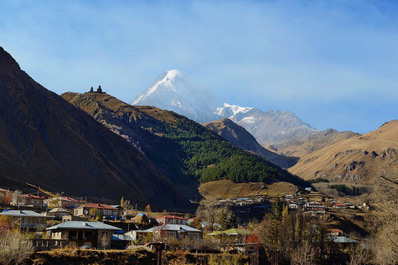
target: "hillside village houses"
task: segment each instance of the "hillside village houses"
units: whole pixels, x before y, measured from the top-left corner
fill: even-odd
[[[104,216],[102,217],[114,216],[118,216],[118,214],[119,210],[116,208],[106,204],[94,203],[88,203],[83,205],[82,205],[77,208],[74,209],[74,214],[75,216],[84,217],[88,217],[94,213],[95,211],[95,215]]]
[[[120,218],[120,205],[111,205],[100,203],[84,203],[80,200],[65,196],[53,197],[46,199],[42,196],[29,194],[24,194],[1,189],[0,192],[8,195],[18,196],[19,204],[14,206],[0,202],[4,210],[0,214],[7,217],[13,227],[18,227],[23,231],[42,231],[47,227],[46,232],[51,239],[34,239],[36,249],[44,250],[68,245],[70,246],[90,248],[125,248],[133,242],[137,244],[158,240],[165,242],[170,237],[181,241],[187,238],[203,241],[203,231],[187,225],[188,219],[175,215],[165,215],[155,219],[142,213],[136,213],[131,216],[123,216],[125,219]],[[300,193],[282,196],[281,201],[293,211],[299,210],[312,215],[324,215],[331,211],[343,211],[347,208],[356,209],[352,204],[337,202],[325,199],[311,191],[312,197],[305,193]],[[265,211],[269,211],[272,202],[275,198],[264,196],[255,196],[255,197],[220,200],[217,204],[217,208],[227,205],[237,213],[250,214],[259,207]],[[343,231],[333,226],[328,232],[330,237],[338,243],[353,244],[356,242],[346,238]],[[256,233],[245,230],[236,229],[232,231],[242,237],[238,244],[246,245],[246,237]],[[217,237],[236,236],[231,231],[215,232],[209,235]],[[121,220],[119,221],[91,222],[99,217],[104,219]],[[41,211],[42,215],[32,210],[33,209]]]

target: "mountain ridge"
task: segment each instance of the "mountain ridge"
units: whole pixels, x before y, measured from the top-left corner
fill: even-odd
[[[223,137],[229,141],[233,144],[244,150],[252,152],[257,154],[261,156],[267,160],[283,168],[288,168],[292,166],[297,162],[298,158],[292,157],[287,157],[273,152],[260,145],[254,137],[245,129],[241,126],[235,123],[231,120],[227,118],[223,118],[215,121],[202,124],[209,129]]]
[[[150,203],[154,209],[189,207],[189,203],[157,169],[149,160],[133,147],[125,145],[125,141],[95,121],[87,114],[74,106],[56,94],[46,89],[21,70],[17,62],[4,49],[0,47],[0,180],[2,184],[14,188],[24,188],[26,182],[54,191],[64,192],[71,195],[118,201],[122,195],[141,206]],[[159,194],[164,195],[163,199],[159,198]],[[164,203],[166,197],[169,203]]]
[[[138,141],[139,148],[162,170],[169,173],[170,180],[175,183],[187,180],[196,180],[202,182],[225,178],[238,182],[255,181],[271,181],[288,180],[303,184],[302,180],[291,175],[277,166],[270,163],[257,156],[243,151],[216,134],[197,123],[185,117],[171,111],[162,110],[151,106],[134,106],[123,102],[110,95],[105,94],[87,93],[82,94],[69,92],[61,95],[73,104],[81,108],[109,128],[117,129],[116,134],[127,136],[123,138],[128,140],[130,136],[134,136]]]
[[[323,178],[336,182],[340,182],[370,184],[376,184],[380,175],[383,170],[387,171],[393,169],[395,165],[387,165],[388,159],[397,159],[398,155],[398,121],[394,120],[384,124],[379,128],[366,134],[354,136],[323,148],[302,157],[296,165],[288,170],[294,174],[297,174],[306,179]]]

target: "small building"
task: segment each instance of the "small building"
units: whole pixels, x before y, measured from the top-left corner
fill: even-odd
[[[329,235],[333,237],[344,236],[345,236],[345,233],[340,229],[327,229]]]
[[[110,248],[111,244],[112,236],[112,232],[121,230],[120,228],[109,225],[99,222],[68,221],[48,228],[46,229],[51,232],[52,239],[66,239],[70,241],[68,246],[80,247],[104,249]]]
[[[64,216],[71,216],[72,214],[71,212],[65,209],[61,208],[55,208],[44,214],[47,216],[53,217],[56,220],[62,220]]]
[[[97,209],[97,211],[96,215],[105,216],[103,217],[114,216],[118,216],[118,209],[106,204],[94,203],[88,203],[83,205],[82,205],[74,210],[74,215],[77,216],[87,217],[90,216],[90,210],[93,209]]]
[[[347,207],[345,203],[336,203],[333,207],[337,209],[346,209]]]
[[[0,213],[0,216],[7,216],[10,222],[12,227],[14,227],[19,224],[21,229],[23,230],[32,229],[37,229],[38,227],[42,227],[46,225],[46,220],[51,218],[45,216],[33,211],[27,210],[4,210],[4,211]]]
[[[153,237],[157,239],[162,240],[172,237],[181,240],[187,237],[194,239],[202,239],[202,231],[192,227],[186,225],[176,224],[162,224],[164,225],[157,226],[144,230],[134,230],[125,234],[129,236],[134,240],[145,242],[145,238],[149,238],[148,234],[152,234],[152,238]]]
[[[167,216],[163,216],[156,219],[159,224],[177,224],[186,225],[188,219],[186,218],[181,217],[172,215],[165,215]]]
[[[231,243],[236,244],[241,244],[246,242],[248,237],[249,236],[253,234],[251,231],[244,229],[234,228],[222,231],[217,231],[210,233],[206,234],[221,241],[224,238],[229,238]]]
[[[20,205],[36,207],[43,207],[44,205],[44,201],[46,198],[47,197],[28,194],[24,194],[20,196]]]
[[[73,209],[79,207],[81,203],[80,201],[75,199],[71,197],[64,196],[62,197],[53,197],[46,200],[43,202],[50,208],[54,208]]]

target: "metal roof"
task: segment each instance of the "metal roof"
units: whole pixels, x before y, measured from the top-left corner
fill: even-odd
[[[165,231],[186,232],[200,232],[202,231],[189,226],[180,224],[165,224],[163,225],[154,227],[144,230],[138,231],[141,232],[150,232],[162,230]]]
[[[333,237],[329,238],[332,239],[330,240],[336,243],[356,243],[359,241],[351,239],[344,236],[335,236],[337,237]]]
[[[47,217],[36,212],[29,210],[8,210],[0,213],[0,215],[16,217],[25,217],[23,216],[30,217],[38,217],[47,218]]]
[[[68,221],[48,228],[46,230],[70,229],[93,230],[123,230],[120,228],[105,224],[101,222],[95,222],[75,221]]]

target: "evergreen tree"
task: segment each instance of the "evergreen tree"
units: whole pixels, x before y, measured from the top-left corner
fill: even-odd
[[[228,223],[229,229],[233,228],[237,228],[238,226],[238,221],[236,216],[232,210],[228,218]]]

